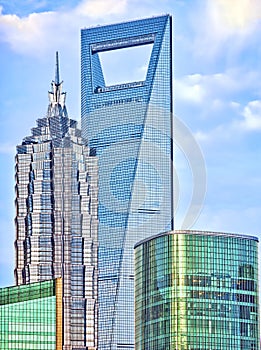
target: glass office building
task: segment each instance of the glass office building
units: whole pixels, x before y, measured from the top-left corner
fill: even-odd
[[[99,276],[98,288],[99,292],[99,349],[134,349],[134,276],[133,245],[141,239],[172,228],[172,131],[172,18],[168,15],[135,21],[83,29],[81,35],[81,107],[83,136],[87,139],[91,154],[97,155],[99,160],[99,207],[98,211],[99,223],[99,252],[98,256]],[[151,47],[151,52],[144,79],[136,80],[131,75],[127,81],[114,84],[108,83],[101,57],[105,54],[113,51],[116,55],[127,49],[130,55],[135,49]]]
[[[63,277],[63,330],[64,334],[63,343],[63,350],[97,348],[97,274],[98,192],[98,181],[97,158],[89,156],[89,149],[81,135],[81,131],[77,127],[77,121],[68,118],[65,102],[66,95],[62,91],[62,83],[59,78],[58,54],[57,53],[55,79],[52,83],[52,89],[49,93],[49,105],[46,117],[37,120],[37,126],[32,129],[32,135],[24,138],[22,144],[17,146],[16,163],[16,238],[15,242],[16,256],[15,276],[17,285],[26,284],[59,277]]]
[[[136,332],[136,350],[193,350],[260,350],[258,291],[258,240],[254,237],[234,234],[194,231],[173,231],[158,235],[142,241],[135,246],[135,310]]]
[[[62,280],[60,279],[52,280],[13,287],[9,287],[0,289],[0,346],[1,350],[17,350],[21,349],[26,350],[62,350],[62,346]]]

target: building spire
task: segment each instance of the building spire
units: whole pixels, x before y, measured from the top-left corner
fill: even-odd
[[[60,81],[59,70],[59,61],[58,50],[56,53],[55,74],[55,80],[52,81],[51,85],[52,89],[48,93],[49,100],[48,113],[47,111],[48,117],[50,117],[60,115],[66,116],[67,118],[67,113],[65,103],[66,93],[62,91],[62,85],[63,81]]]
[[[55,77],[55,84],[59,84],[60,83],[59,80],[60,80],[59,77],[59,60],[58,51],[56,51],[56,62]]]

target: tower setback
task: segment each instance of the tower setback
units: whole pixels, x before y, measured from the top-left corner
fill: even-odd
[[[69,119],[66,108],[65,101],[66,94],[62,90],[62,83],[59,77],[59,70],[58,53],[56,53],[56,59],[55,80],[51,82],[52,88],[49,94],[49,104],[46,117],[37,120],[37,126],[32,129],[32,134],[24,138],[22,144],[17,146],[16,163],[16,236],[15,245],[16,255],[15,278],[17,285],[26,284],[62,277],[63,285],[63,350],[96,348],[97,344],[97,233],[98,226],[97,211],[98,178],[97,169],[97,158],[89,156],[89,150],[83,138],[75,120]]]

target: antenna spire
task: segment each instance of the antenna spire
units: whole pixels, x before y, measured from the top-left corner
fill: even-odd
[[[60,84],[59,71],[59,60],[58,51],[56,51],[56,62],[55,77],[55,84],[58,84],[56,85]]]
[[[63,115],[67,117],[67,113],[65,104],[66,94],[65,92],[62,92],[62,87],[63,81],[60,81],[59,72],[59,63],[58,50],[56,53],[55,75],[55,79],[51,84],[52,90],[48,92],[49,100],[48,112],[47,113],[50,118],[52,116]]]

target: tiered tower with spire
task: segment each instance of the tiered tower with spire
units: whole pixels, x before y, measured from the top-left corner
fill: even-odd
[[[89,150],[83,138],[75,120],[69,119],[65,105],[66,93],[62,92],[62,82],[59,77],[59,66],[58,53],[56,53],[55,79],[51,84],[52,88],[49,94],[49,103],[46,117],[37,120],[37,126],[32,129],[32,134],[24,138],[21,145],[17,146],[16,163],[16,237],[15,244],[16,256],[15,279],[17,285],[52,279],[59,277],[63,277],[63,350],[80,349],[96,349],[97,345],[97,231],[98,224],[97,217],[98,170],[96,157],[89,157]]]

